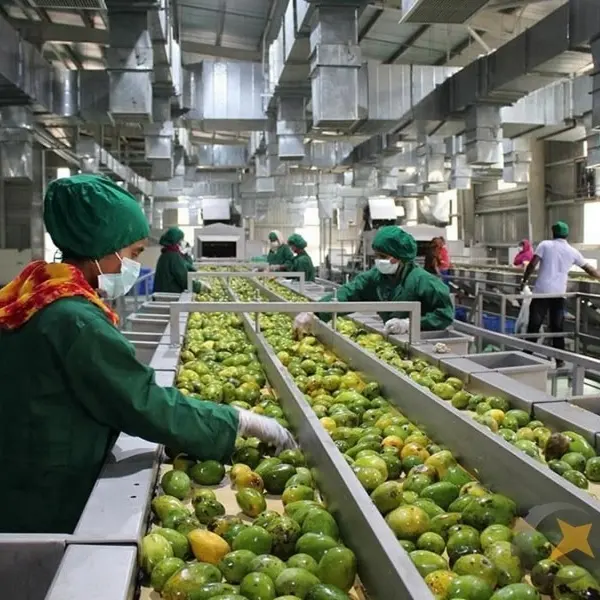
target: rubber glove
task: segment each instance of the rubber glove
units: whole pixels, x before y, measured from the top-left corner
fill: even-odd
[[[241,409],[237,409],[239,413],[238,435],[242,437],[255,437],[266,443],[275,447],[277,454],[287,449],[296,449],[297,445],[290,432],[280,425],[275,419],[259,415],[249,411]]]
[[[408,318],[404,319],[392,318],[385,323],[384,329],[384,333],[389,335],[392,334],[404,334],[408,333],[410,325],[410,321]]]
[[[200,280],[201,287],[201,291],[206,292],[212,292],[212,286],[204,280]]]
[[[299,313],[295,318],[293,327],[295,334],[310,335],[312,331],[314,320],[314,314],[305,312],[303,313]]]

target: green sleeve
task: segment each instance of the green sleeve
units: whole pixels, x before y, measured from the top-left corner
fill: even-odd
[[[184,292],[187,288],[187,277],[188,269],[182,256],[175,253],[170,253],[170,267],[171,275],[175,283]]]
[[[237,434],[238,415],[235,409],[225,405],[201,401],[186,397],[174,388],[163,388],[156,384],[153,370],[140,363],[135,356],[134,349],[116,328],[106,321],[98,319],[84,326],[65,358],[67,376],[74,395],[94,419],[114,429],[154,442],[177,448],[201,459],[225,460],[232,454]]]
[[[186,268],[188,272],[196,272],[196,270],[194,266],[194,262],[192,257],[188,255],[184,255],[183,257]]]
[[[270,249],[268,253],[267,258],[267,262],[269,265],[276,264],[277,254],[274,250]]]
[[[421,302],[421,309],[422,313],[421,322],[421,330],[426,331],[441,330],[445,329],[451,325],[454,319],[454,311],[448,287],[440,279],[428,278],[424,282],[418,298]]]
[[[377,285],[376,274],[372,269],[360,274],[351,281],[341,286],[337,291],[337,301],[342,302],[362,302],[377,301],[376,287]],[[332,313],[317,313],[318,318],[325,322],[331,321]],[[333,293],[320,298],[319,302],[330,302],[335,298]]]
[[[294,263],[295,257],[292,251],[288,245],[285,244],[280,247],[280,255],[278,258],[279,263],[284,266],[286,271],[294,271]]]

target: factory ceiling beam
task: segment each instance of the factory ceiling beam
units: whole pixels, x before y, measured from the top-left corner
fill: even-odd
[[[419,29],[397,48],[387,59],[383,61],[383,64],[393,64],[418,41],[418,39],[428,31],[430,27],[429,25],[421,25]]]
[[[260,62],[262,59],[262,53],[257,50],[246,50],[221,46],[219,47],[190,40],[181,40],[181,48],[182,52],[218,58],[223,58],[227,59],[254,62]]]
[[[217,31],[216,30],[215,46],[220,47],[224,30],[227,4],[227,0],[220,0],[219,7],[219,13]]]
[[[358,39],[359,43],[367,36],[370,31],[378,21],[383,14],[385,10],[380,8],[375,10],[373,14],[361,29],[358,35]]]
[[[108,30],[94,29],[88,27],[67,25],[38,22],[34,22],[27,20],[13,20],[10,21],[14,28],[18,30],[22,37],[33,43],[89,43],[101,45],[108,45]]]

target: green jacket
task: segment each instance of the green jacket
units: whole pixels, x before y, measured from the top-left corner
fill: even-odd
[[[305,272],[305,280],[311,282],[315,282],[315,269],[311,259],[309,255],[304,251],[302,251],[293,258],[291,265],[287,270],[293,272]]]
[[[189,271],[188,264],[179,252],[162,252],[157,263],[154,278],[154,292],[173,293],[181,293],[187,289],[187,275]]]
[[[269,265],[281,265],[285,266],[288,271],[291,266],[292,262],[294,259],[294,255],[290,247],[286,244],[280,244],[278,248],[269,250],[267,257],[267,261]]]
[[[16,331],[0,333],[0,376],[4,386],[0,399],[0,457],[3,466],[0,472],[0,532],[45,533],[71,533],[74,529],[102,466],[119,433],[124,432],[154,442],[180,448],[201,458],[223,461],[233,452],[239,418],[232,407],[187,398],[174,388],[159,387],[154,381],[154,371],[137,361],[133,347],[109,321],[101,310],[82,298],[66,298],[49,305]]]
[[[421,301],[421,330],[428,331],[445,329],[452,324],[454,317],[453,307],[448,287],[437,277],[432,275],[416,264],[412,263],[407,265],[398,273],[392,276],[383,275],[375,268],[360,274],[352,281],[344,285],[337,290],[337,300],[342,302],[359,301],[367,302],[386,301]],[[398,313],[381,313],[379,315],[385,323],[392,318],[406,318],[410,315],[404,312]],[[318,314],[322,320],[327,321],[332,317],[329,313]],[[333,294],[329,294],[319,301],[329,301],[333,300]]]
[[[194,266],[194,261],[193,257],[188,254],[184,254],[183,257],[184,262],[186,266],[188,272],[196,272],[196,270]]]

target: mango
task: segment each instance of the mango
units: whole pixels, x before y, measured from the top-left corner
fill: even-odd
[[[229,544],[221,537],[209,531],[200,529],[197,529],[190,532],[187,537],[194,555],[198,561],[216,565],[221,561],[223,557],[231,551]]]
[[[336,547],[325,551],[318,565],[317,575],[322,583],[334,585],[344,591],[349,591],[354,584],[356,573],[356,558],[354,554],[350,549],[343,547]]]
[[[196,597],[196,592],[200,592],[208,584],[218,584],[221,580],[221,574],[218,568],[214,565],[203,563],[190,563],[178,571],[167,580],[162,591],[162,596],[163,600],[179,600],[190,597],[189,595],[193,593],[195,598],[201,598],[200,593]],[[212,597],[204,595],[206,599]]]
[[[244,514],[250,517],[256,517],[261,513],[266,510],[266,501],[262,493],[255,489],[251,488],[241,488],[236,494],[236,500],[241,509]]]
[[[161,561],[174,556],[171,544],[163,537],[155,533],[150,533],[141,540],[140,549],[140,565],[145,572],[150,576],[155,566],[156,567]]]

